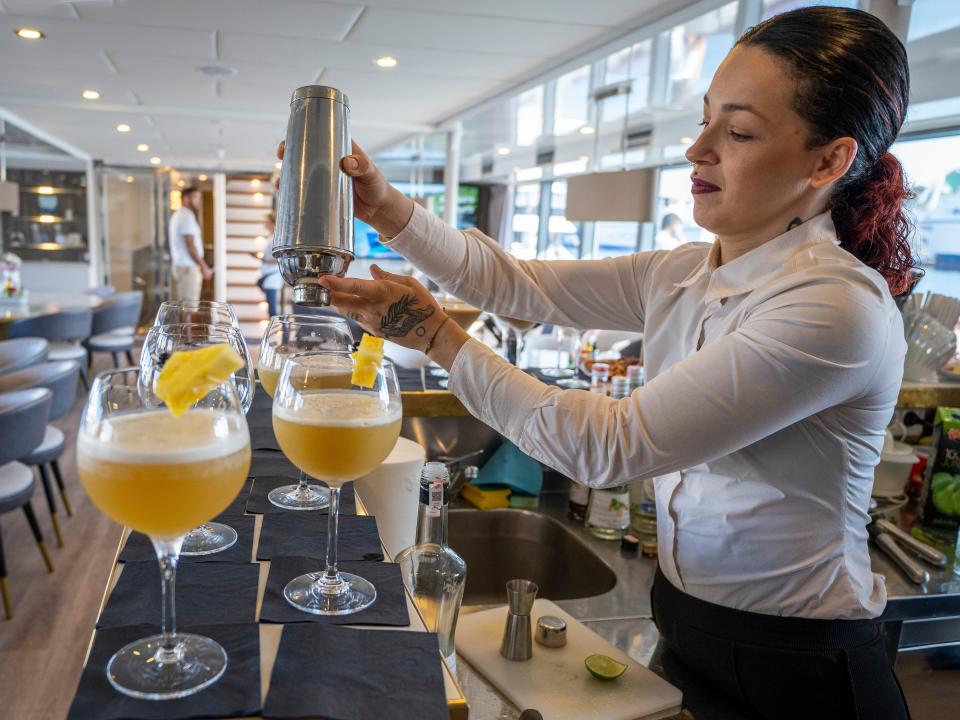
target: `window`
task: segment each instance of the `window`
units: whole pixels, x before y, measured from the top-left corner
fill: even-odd
[[[513,239],[511,243],[510,252],[517,257],[523,259],[531,259],[536,257],[538,245],[540,197],[540,183],[525,183],[516,186],[514,194],[514,210],[512,222]]]
[[[584,66],[557,79],[556,84],[554,130],[554,135],[565,135],[576,131],[588,124],[589,112],[590,66]]]
[[[890,150],[902,163],[915,195],[909,206],[916,222],[916,232],[913,242],[915,252],[921,261],[926,274],[917,287],[918,291],[955,295],[960,284],[960,135],[898,142]]]
[[[858,0],[764,0],[762,19],[767,19],[777,14],[809,6],[830,6],[852,8],[858,8]],[[916,12],[916,5],[912,13]],[[946,0],[952,2],[955,0]]]
[[[910,13],[910,18],[908,30],[908,42],[940,33],[960,26],[960,4],[955,0],[924,0],[913,3]]]
[[[567,189],[567,184],[565,180],[550,182],[550,212],[547,231],[547,245],[540,257],[551,260],[562,259],[577,259],[580,253],[581,237],[580,233],[582,224],[568,221],[565,216]]]
[[[693,216],[693,198],[691,192],[690,165],[662,168],[658,174],[658,186],[656,216],[656,231],[653,249],[672,249],[682,243],[694,241],[712,242],[713,238],[712,234],[696,226]]]
[[[516,97],[516,145],[521,146],[532,146],[543,131],[543,116],[544,88],[542,85],[524,92]]]
[[[638,240],[640,224],[636,222],[608,222],[604,221],[594,223],[594,248],[593,257],[600,258],[621,256],[636,252],[638,245]]]
[[[670,60],[669,65],[668,96],[667,101],[673,105],[694,104],[699,106],[700,98],[709,86],[713,75],[734,42],[734,29],[738,2],[732,2],[669,31]]]
[[[626,95],[619,95],[600,101],[600,122],[621,121],[625,113],[634,113],[647,107],[649,103],[650,69],[652,50],[652,40],[646,40],[608,56],[605,65],[604,86],[631,80],[630,93]]]

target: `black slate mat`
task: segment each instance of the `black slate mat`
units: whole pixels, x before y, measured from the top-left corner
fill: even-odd
[[[299,475],[299,469],[294,466],[283,454],[275,451],[256,451],[252,453],[252,458],[250,472],[250,477],[255,477],[267,475],[283,475],[288,477],[295,481]]]
[[[260,566],[256,564],[208,563],[184,563],[177,569],[176,584],[176,610],[178,623],[184,625],[251,623],[256,621],[256,605]],[[144,624],[159,624],[161,613],[161,583],[159,565],[156,561],[127,562],[98,621],[97,628]]]
[[[223,646],[228,656],[227,668],[219,680],[208,688],[182,699],[154,701],[131,698],[114,690],[107,680],[105,668],[112,654],[128,643],[158,632],[156,625],[142,625],[103,629],[97,632],[90,658],[83,672],[67,720],[180,720],[196,718],[227,718],[257,715],[260,711],[260,661],[259,624],[251,623],[177,628],[212,638]]]
[[[311,512],[290,512],[263,515],[257,555],[257,560],[271,560],[274,556],[305,557],[320,561],[325,557],[328,515]],[[375,518],[371,516],[344,516],[339,518],[338,559],[343,561],[384,560]]]
[[[338,564],[339,570],[356,574],[372,583],[376,589],[377,595],[375,602],[368,609],[348,615],[332,616],[316,615],[298,610],[288,603],[283,595],[284,588],[291,579],[308,572],[323,572],[323,563],[301,557],[274,557],[271,564],[260,615],[260,622],[284,623],[315,622],[339,625],[375,625],[404,627],[409,626],[409,614],[399,566],[395,563],[377,562],[347,562]]]
[[[278,507],[271,503],[267,496],[271,491],[277,487],[296,484],[297,480],[284,475],[263,475],[254,479],[252,488],[246,502],[246,512],[254,514],[267,514],[297,512],[327,514],[327,508],[323,508],[317,511],[295,511]],[[340,512],[341,516],[350,515],[356,515],[356,504],[353,483],[348,483],[342,487],[340,498]],[[325,487],[324,483],[311,479],[310,484]]]
[[[249,428],[252,450],[257,451],[262,451],[266,450],[280,452],[280,447],[274,433],[272,424],[260,426],[250,426]]]
[[[196,562],[220,562],[247,563],[251,562],[253,547],[254,517],[232,517],[227,519],[226,523],[238,532],[238,540],[234,545],[226,550],[208,555],[191,556],[181,555],[180,564]],[[148,536],[135,532],[130,534],[119,558],[119,562],[131,562],[152,560],[156,562],[156,555]]]
[[[330,720],[449,720],[436,634],[405,631],[361,630],[330,625],[305,623],[285,626],[262,715],[269,718],[321,717]]]

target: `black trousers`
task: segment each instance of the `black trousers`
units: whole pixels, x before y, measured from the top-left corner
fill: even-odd
[[[906,720],[910,715],[898,681],[888,662],[878,624],[872,620],[825,620],[772,616],[733,609],[700,600],[674,587],[658,569],[652,592],[653,618],[664,642],[686,668],[742,704],[754,717],[769,719]]]

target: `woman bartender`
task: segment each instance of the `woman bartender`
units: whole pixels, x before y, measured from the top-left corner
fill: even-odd
[[[877,18],[859,11],[817,6],[780,15],[747,31],[719,68],[704,98],[702,132],[689,151],[696,222],[716,235],[716,242],[603,260],[546,262],[517,260],[481,232],[453,230],[392,188],[359,148],[341,164],[355,182],[357,214],[446,291],[496,314],[566,326],[644,331],[647,384],[622,400],[547,386],[509,364],[457,327],[417,281],[374,269],[372,281],[327,277],[334,305],[378,335],[423,351],[450,372],[449,387],[471,412],[532,456],[593,488],[655,477],[661,563],[653,593],[654,616],[662,637],[683,663],[763,717],[903,718],[909,716],[895,677],[887,662],[875,620],[886,603],[883,579],[871,572],[866,529],[873,473],[899,389],[905,347],[902,322],[891,296],[906,290],[912,262],[902,204],[908,193],[900,164],[888,151],[902,124],[908,103],[908,68],[904,47]]]

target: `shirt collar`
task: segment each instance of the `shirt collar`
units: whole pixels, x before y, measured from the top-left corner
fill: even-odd
[[[747,293],[762,285],[774,276],[795,270],[797,257],[802,249],[811,245],[827,242],[840,244],[829,212],[824,212],[796,227],[768,241],[730,262],[720,266],[720,243],[715,240],[704,260],[683,280],[675,285],[682,288],[690,287],[706,275],[708,284],[704,300],[708,302]]]

